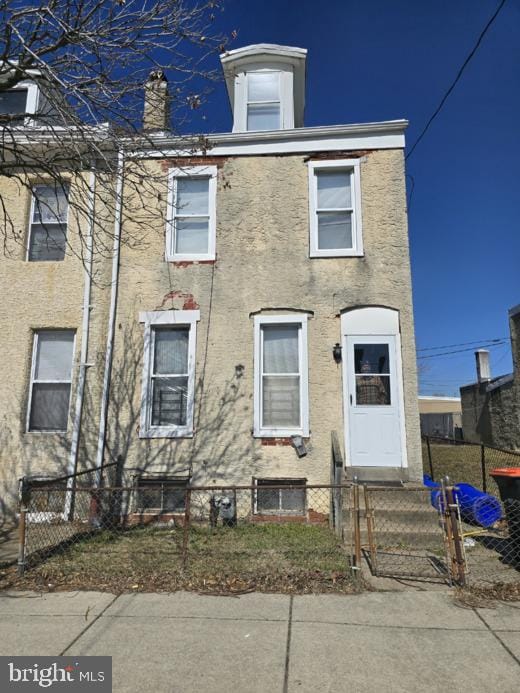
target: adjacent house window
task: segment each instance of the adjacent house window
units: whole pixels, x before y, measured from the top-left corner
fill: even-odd
[[[332,161],[309,161],[310,244],[310,256],[315,257],[358,256],[363,254],[362,240],[359,160],[336,160]]]
[[[195,373],[196,333],[196,323],[200,318],[200,311],[161,311],[140,314],[140,321],[145,323],[144,352],[140,437],[184,437],[193,435],[193,420]]]
[[[26,113],[28,92],[28,89],[13,89],[0,92],[0,116],[10,116],[8,123],[9,122],[23,121]],[[2,119],[0,119],[0,124],[2,123]]]
[[[188,483],[188,479],[173,479],[165,477],[161,478],[142,478],[137,481],[137,511],[181,513],[185,512],[185,504],[186,488]]]
[[[305,487],[306,479],[255,479],[256,488],[255,509],[256,513],[269,514],[281,514],[279,513],[301,515],[306,513],[306,489],[301,487]],[[300,486],[300,488],[291,488],[295,486]]]
[[[281,315],[283,316],[255,316],[255,388],[254,435],[262,437],[271,437],[309,434],[308,411],[307,338],[307,316]]]
[[[68,186],[38,185],[33,188],[31,209],[28,250],[28,261],[59,261],[64,259],[66,247],[68,210]]]
[[[38,330],[34,335],[29,404],[28,431],[66,431],[67,427],[71,387],[71,376],[75,333],[71,330]]]
[[[278,130],[281,126],[280,73],[276,71],[247,72],[247,131]]]
[[[216,188],[217,166],[197,166],[170,170],[169,179],[169,199],[167,221],[166,260],[215,260],[216,198]]]

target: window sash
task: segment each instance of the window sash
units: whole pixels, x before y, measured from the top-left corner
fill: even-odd
[[[72,378],[72,368],[74,356],[75,342],[75,334],[73,330],[39,330],[34,332],[32,352],[31,374],[30,383],[26,427],[27,432],[63,432],[67,430],[68,426],[68,417],[70,406],[70,402]],[[36,377],[39,363],[38,361],[40,354],[40,338],[42,334],[61,333],[65,336],[72,337],[70,352],[70,367],[67,365],[68,378],[46,378]],[[41,419],[41,415],[32,409],[36,400],[35,392],[45,392],[45,385],[67,386],[66,398],[67,402],[64,408],[65,419],[62,425],[58,427],[42,427],[34,425],[35,420]],[[63,387],[57,387],[56,392],[60,391],[65,392]]]
[[[294,316],[284,315],[282,316],[255,316],[255,356],[254,379],[254,435],[258,437],[271,437],[297,435],[309,436],[309,413],[307,359],[307,315]],[[264,370],[264,328],[277,327],[281,328],[294,327],[297,335],[298,361],[298,371],[272,372]],[[287,397],[290,398],[292,390],[291,380],[298,380],[297,390],[298,394],[298,421],[290,419],[290,414],[294,411],[290,405],[284,411],[287,416],[286,421],[276,422],[265,415],[264,409],[265,391],[264,382],[266,378],[274,378],[288,381]],[[272,413],[276,417],[276,407]]]
[[[360,175],[360,160],[332,160],[330,161],[309,161],[310,251],[310,257],[328,257],[363,256],[361,220]],[[318,187],[320,174],[334,173],[349,173],[350,200],[345,197],[345,202],[351,204],[338,204],[338,206],[320,206],[319,201],[320,196]],[[336,228],[328,228],[326,224],[327,215],[338,215]]]
[[[27,261],[62,261],[65,257],[69,216],[69,185],[64,185],[61,189],[54,186],[42,184],[34,186],[31,198],[31,203],[27,249]],[[39,202],[38,190],[47,190],[54,191],[57,199],[66,207],[55,215],[53,220],[37,218],[50,213],[51,207],[43,200]],[[36,236],[41,229],[45,235],[45,243],[40,243]],[[54,237],[55,231],[60,231],[63,236],[59,243]],[[46,251],[41,253],[42,246]],[[57,206],[59,211],[60,202]]]
[[[187,481],[178,481],[146,479],[140,479],[137,483],[137,496],[136,501],[137,511],[142,512],[150,512],[155,511],[163,513],[184,513],[186,497]],[[178,503],[176,508],[168,507],[168,501],[164,502],[167,497],[169,492],[173,492],[173,495],[182,494],[182,503]],[[142,497],[146,498],[146,494],[150,494],[152,498],[159,491],[160,505],[153,505],[144,501]]]
[[[215,259],[216,203],[216,186],[217,166],[196,166],[169,170],[169,188],[167,222],[166,261],[201,260],[210,260]],[[204,179],[208,181],[207,198],[207,211],[189,212],[187,206],[179,206],[178,182],[185,179]],[[205,225],[204,233],[200,234],[201,228],[194,230],[195,235],[190,237],[189,223],[198,221]],[[179,243],[184,244],[191,242],[196,244],[196,249],[186,247],[178,249]],[[184,229],[180,228],[183,221],[188,223]],[[205,240],[197,246],[201,237]]]
[[[304,515],[306,511],[307,503],[306,479],[256,479],[255,484],[256,488],[255,493],[255,512],[259,514],[269,514]],[[301,495],[301,506],[295,508],[287,507],[291,498],[299,502]],[[269,507],[269,498],[274,499],[276,496],[276,505]],[[258,502],[260,497],[262,497],[262,501]]]

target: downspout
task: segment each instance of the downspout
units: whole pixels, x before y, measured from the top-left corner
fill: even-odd
[[[124,155],[121,150],[118,155],[114,227],[114,236],[111,285],[111,293],[104,372],[99,428],[96,462],[97,471],[95,485],[100,486],[102,478],[102,470],[106,437],[106,433],[109,397],[115,328],[115,322],[118,291],[120,248],[122,221],[122,203],[123,181]]]
[[[74,475],[77,468],[82,415],[86,378],[86,371],[89,365],[87,362],[89,341],[91,285],[93,254],[93,238],[95,218],[95,199],[96,177],[95,165],[92,165],[89,178],[88,199],[88,229],[85,241],[86,253],[84,268],[85,277],[84,282],[83,307],[79,372],[70,452],[66,475]],[[70,517],[73,507],[73,495],[71,491],[74,480],[70,478],[67,483],[67,490],[65,508],[65,517]]]
[[[88,212],[88,232],[85,243],[86,247],[85,272],[81,342],[80,365],[78,386],[76,396],[75,412],[73,426],[71,446],[67,475],[75,473],[77,465],[79,442],[86,375],[88,351],[90,316],[91,280],[93,256],[93,238],[95,207],[95,196],[96,174],[93,167],[90,172],[89,187]]]

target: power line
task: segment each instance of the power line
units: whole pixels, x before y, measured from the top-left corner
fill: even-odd
[[[438,353],[436,354],[432,354],[424,356],[418,356],[417,358],[422,360],[434,358],[456,354],[464,352],[473,351],[474,347],[467,348]],[[482,345],[486,347],[492,348],[500,346],[506,342],[498,342],[500,343],[486,344]]]
[[[406,156],[404,160],[408,160],[411,155],[428,130],[430,126],[442,109],[446,101],[460,79],[465,69],[477,51],[485,35],[496,19],[505,4],[506,0],[501,0],[500,4],[481,32],[473,48],[467,57],[459,70],[455,79],[442,98],[438,106]]]
[[[446,349],[458,347],[462,346],[477,345],[496,343],[501,343],[510,338],[506,337],[500,338],[490,338],[486,339],[454,344],[442,345],[433,347],[423,348],[418,348],[417,352],[429,351],[442,349]]]

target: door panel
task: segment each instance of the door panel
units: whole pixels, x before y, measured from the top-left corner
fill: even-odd
[[[344,352],[346,360],[346,407],[348,414],[346,424],[346,436],[351,466],[383,466],[400,467],[402,462],[399,390],[397,386],[396,351],[396,343],[395,336],[361,336],[345,336],[344,345]]]

